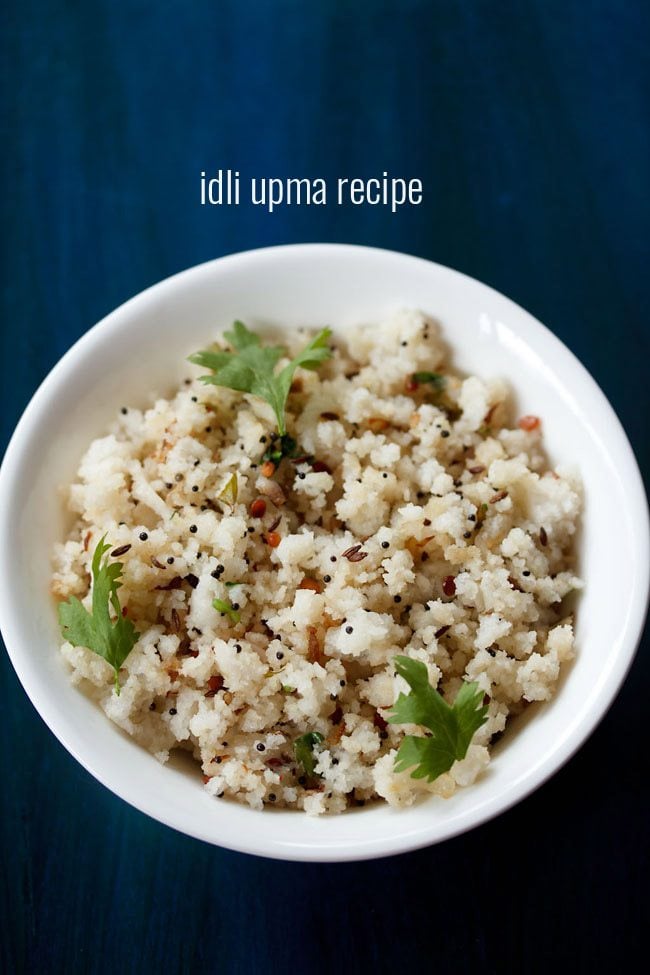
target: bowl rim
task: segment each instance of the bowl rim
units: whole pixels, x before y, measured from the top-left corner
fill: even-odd
[[[8,574],[11,568],[8,556],[9,502],[24,452],[28,447],[33,428],[62,376],[74,369],[77,356],[106,332],[117,325],[124,315],[154,298],[160,300],[190,278],[210,273],[212,268],[255,262],[261,255],[280,258],[302,252],[314,257],[335,254],[381,256],[415,266],[433,268],[473,287],[478,286],[521,318],[585,381],[609,416],[611,430],[626,461],[626,491],[639,529],[636,568],[636,589],[631,598],[618,656],[609,674],[609,682],[569,739],[565,739],[556,750],[531,768],[525,779],[484,802],[477,811],[471,810],[434,836],[374,837],[359,850],[349,840],[341,845],[286,847],[253,832],[243,835],[243,842],[218,842],[222,847],[273,859],[339,862],[374,858],[406,852],[441,842],[475,827],[504,812],[539,788],[577,752],[610,709],[632,664],[642,634],[650,596],[650,524],[646,494],[636,458],[620,420],[597,382],[570,349],[541,322],[501,292],[463,273],[427,259],[392,250],[352,244],[326,243],[300,243],[257,248],[230,254],[194,265],[151,285],[115,308],[76,340],[40,383],[24,410],[9,441],[0,468],[0,627],[11,663],[29,699],[50,730],[72,756],[101,784],[143,813],[183,833],[216,845],[215,837],[156,806],[156,800],[79,754],[78,746],[62,726],[57,708],[31,684],[24,660],[25,654],[9,597]]]

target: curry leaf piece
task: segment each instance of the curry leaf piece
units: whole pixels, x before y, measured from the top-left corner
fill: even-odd
[[[313,751],[314,747],[324,740],[323,735],[318,732],[308,732],[298,737],[294,742],[294,754],[296,759],[303,767],[307,775],[314,775],[315,759]]]
[[[241,615],[238,611],[234,609],[230,602],[225,601],[215,597],[212,604],[217,611],[230,617],[230,618],[234,623],[238,623],[241,619]]]
[[[444,389],[446,381],[444,375],[438,373],[426,371],[413,373],[413,379],[420,384],[428,384],[439,390]]]
[[[291,458],[296,456],[298,451],[298,445],[295,439],[287,434],[281,436],[276,434],[271,439],[270,443],[262,457],[263,461],[271,460],[277,466],[281,461],[285,457]],[[313,459],[306,456],[306,459]]]

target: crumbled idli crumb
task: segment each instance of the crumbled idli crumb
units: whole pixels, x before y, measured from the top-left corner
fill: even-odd
[[[111,429],[90,445],[67,492],[68,507],[78,518],[67,540],[55,547],[52,592],[58,600],[76,596],[90,609],[91,559],[99,539],[106,535],[124,565],[120,603],[141,636],[120,671],[121,694],[115,694],[113,669],[99,656],[66,642],[60,648],[74,682],[99,703],[108,717],[165,763],[176,748],[190,750],[201,767],[206,790],[217,799],[234,798],[256,809],[283,806],[319,816],[380,799],[401,809],[425,794],[445,798],[478,779],[490,761],[490,743],[529,702],[551,699],[562,668],[573,656],[573,626],[562,600],[582,585],[575,573],[574,539],[582,503],[580,480],[573,466],[549,468],[541,446],[541,425],[522,430],[509,416],[509,390],[501,380],[454,376],[436,325],[416,311],[403,311],[382,324],[336,337],[336,354],[315,372],[299,372],[287,402],[287,426],[303,454],[269,474],[261,465],[274,431],[272,410],[262,400],[192,380],[146,409],[122,409]],[[431,684],[451,702],[463,680],[476,681],[488,706],[488,719],[475,735],[465,756],[432,782],[394,770],[400,742],[418,728],[385,723],[398,694],[409,689],[393,668],[396,653],[425,662]],[[313,772],[297,761],[295,742],[313,732]],[[442,373],[444,388],[413,380],[415,372]],[[305,330],[284,336],[291,355],[305,344]],[[235,476],[237,499],[221,494]],[[215,610],[215,598],[233,612]]]

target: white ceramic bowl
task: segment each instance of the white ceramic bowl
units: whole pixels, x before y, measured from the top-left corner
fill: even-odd
[[[147,814],[183,832],[225,847],[271,857],[302,860],[347,860],[384,856],[434,843],[476,826],[522,799],[559,768],[586,739],[611,704],[630,665],[641,632],[647,604],[649,555],[647,503],[635,459],[617,418],[596,383],[560,341],[522,309],[488,287],[448,268],[397,253],[340,245],[296,245],[237,254],[190,269],[147,290],[113,312],[72,347],[38,389],[16,429],[0,471],[0,622],[10,656],[23,686],[47,725],[77,760],[109,789]],[[555,698],[504,740],[482,778],[447,801],[432,798],[401,812],[380,804],[334,817],[311,818],[297,812],[257,811],[207,795],[196,772],[163,766],[121,732],[71,684],[57,649],[59,639],[54,606],[48,594],[50,549],[67,527],[57,486],[70,482],[87,442],[101,434],[121,404],[145,405],[152,391],[169,391],[185,356],[239,317],[258,330],[267,324],[333,326],[337,331],[360,321],[372,322],[399,307],[416,307],[440,320],[459,368],[485,376],[502,375],[515,386],[519,411],[543,416],[546,444],[552,460],[579,463],[587,492],[579,567],[586,584],[577,612],[577,656]]]

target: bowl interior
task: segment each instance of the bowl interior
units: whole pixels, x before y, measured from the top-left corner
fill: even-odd
[[[151,815],[190,834],[224,846],[270,856],[301,859],[349,859],[382,855],[434,842],[481,822],[520,799],[551,773],[581,744],[611,701],[631,661],[643,619],[648,586],[647,509],[638,469],[617,419],[598,387],[564,346],[518,306],[480,283],[440,266],[390,252],[333,245],[302,245],[240,254],[191,269],[132,299],[84,336],[51,373],[30,404],[7,453],[0,478],[0,619],[8,649],[23,685],[45,721],[76,758],[110,789]],[[88,441],[102,433],[121,405],[148,405],[153,392],[167,394],[181,376],[195,373],[184,357],[238,317],[254,327],[330,324],[337,332],[356,322],[373,323],[400,307],[417,307],[440,321],[458,368],[487,377],[498,374],[511,382],[518,410],[543,417],[546,448],[553,463],[577,464],[585,484],[585,511],[580,539],[580,571],[587,584],[577,606],[577,657],[562,683],[561,692],[505,740],[482,779],[447,802],[433,798],[398,813],[381,804],[337,817],[314,819],[292,812],[256,811],[232,803],[215,801],[202,789],[200,776],[178,763],[165,768],[115,727],[71,684],[57,649],[59,639],[54,608],[48,594],[51,546],[67,529],[59,487],[69,483]]]

